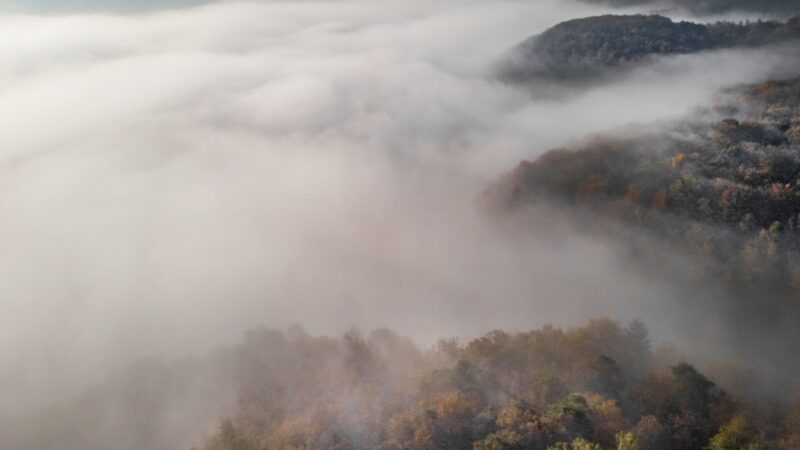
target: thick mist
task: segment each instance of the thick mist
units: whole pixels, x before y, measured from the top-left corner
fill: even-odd
[[[546,323],[573,324],[602,314],[620,320],[642,318],[658,339],[679,337],[688,315],[675,306],[669,283],[645,279],[623,267],[605,244],[564,232],[553,241],[501,226],[478,207],[480,195],[493,180],[519,162],[586,134],[620,126],[677,117],[711,100],[720,87],[789,74],[798,65],[792,49],[724,51],[664,59],[603,85],[552,99],[492,79],[494,63],[513,45],[565,19],[607,12],[604,6],[557,1],[517,2],[446,1],[366,2],[232,2],[144,14],[0,15],[0,30],[7,45],[0,48],[0,288],[4,313],[0,318],[0,414],[13,415],[64,400],[141,357],[196,354],[239,338],[244,330],[261,323],[282,329],[296,322],[314,333],[338,333],[351,327],[389,327],[426,344],[442,336],[471,336],[496,328],[526,329]],[[558,217],[549,217],[548,227],[562,227]]]

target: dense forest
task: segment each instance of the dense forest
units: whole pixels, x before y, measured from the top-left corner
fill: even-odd
[[[576,78],[595,77],[607,70],[626,66],[657,55],[683,54],[715,49],[738,47],[755,47],[800,39],[800,17],[791,18],[787,22],[765,21],[743,23],[719,22],[705,25],[689,22],[674,22],[670,19],[659,15],[605,15],[566,21],[524,41],[513,49],[510,56],[502,65],[500,70],[502,78],[513,81],[523,81],[540,78]]]
[[[465,343],[445,339],[429,350],[422,351],[409,340],[384,329],[363,336],[353,331],[338,339],[312,337],[298,329],[285,333],[264,329],[252,330],[242,344],[227,351],[227,361],[239,387],[239,411],[223,423],[202,449],[209,450],[304,449],[464,449],[487,450],[516,449],[598,450],[603,449],[796,449],[800,444],[800,404],[794,396],[786,395],[780,400],[766,400],[754,391],[753,374],[745,368],[723,363],[708,364],[708,373],[702,373],[669,347],[652,348],[645,327],[637,320],[624,327],[608,319],[600,319],[570,330],[549,326],[527,332],[495,331]]]
[[[666,270],[667,246],[681,255],[679,271],[669,274],[689,286],[688,291],[711,289],[718,300],[721,318],[730,332],[729,340],[778,365],[800,369],[795,344],[800,335],[800,165],[800,78],[738,87],[725,93],[713,107],[700,111],[683,121],[662,126],[632,127],[618,132],[595,136],[576,146],[554,150],[533,161],[524,161],[488,195],[493,205],[517,212],[532,204],[553,204],[573,215],[583,231],[612,238],[634,263],[663,274]],[[765,353],[764,346],[776,351]]]

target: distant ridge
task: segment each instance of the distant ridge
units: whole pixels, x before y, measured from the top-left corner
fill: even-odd
[[[646,5],[657,8],[677,8],[686,10],[695,14],[716,14],[735,11],[765,13],[784,13],[795,14],[800,13],[800,3],[796,0],[581,0],[586,3],[611,5],[617,7],[645,6]]]
[[[762,21],[745,23],[719,22],[704,25],[690,22],[674,22],[669,18],[657,15],[604,15],[566,21],[524,41],[513,48],[500,67],[500,77],[507,81],[527,81],[535,79],[583,79],[596,77],[610,70],[623,68],[656,56],[693,53],[706,50],[737,47],[757,47],[800,39],[800,16],[794,17],[785,22],[773,21]]]

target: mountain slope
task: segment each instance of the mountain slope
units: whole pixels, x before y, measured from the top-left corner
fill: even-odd
[[[800,39],[800,17],[793,18],[784,23],[772,21],[738,24],[727,22],[719,22],[705,25],[688,22],[674,22],[668,18],[656,15],[607,15],[572,20],[561,23],[536,36],[529,38],[512,49],[511,53],[501,66],[500,77],[510,81],[526,81],[538,78],[572,79],[591,78],[611,69],[620,69],[656,56],[693,53],[707,50],[737,47],[757,47]]]
[[[641,127],[594,137],[579,145],[550,151],[536,160],[523,162],[488,193],[493,205],[506,212],[521,212],[536,204],[554,205],[574,216],[583,231],[608,238],[622,249],[634,264],[677,287],[684,286],[686,298],[698,301],[700,291],[713,291],[720,326],[727,330],[729,343],[775,366],[800,368],[800,358],[793,348],[800,331],[800,78],[734,88],[717,104],[678,123]],[[666,273],[666,252],[678,252],[681,262],[674,273]]]

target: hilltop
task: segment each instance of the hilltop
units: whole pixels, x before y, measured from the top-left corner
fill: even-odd
[[[795,17],[785,22],[773,21],[762,21],[746,23],[718,22],[711,24],[700,24],[689,22],[675,22],[666,17],[655,15],[605,15],[571,20],[559,24],[538,35],[531,37],[514,47],[500,69],[501,78],[511,81],[526,81],[537,78],[568,79],[592,78],[611,70],[619,70],[658,56],[693,53],[721,48],[756,47],[785,42],[800,38],[800,17]]]
[[[756,1],[748,0],[581,0],[586,3],[604,4],[617,7],[646,6],[671,9],[676,8],[684,9],[695,14],[716,14],[734,11],[740,11],[764,13],[800,13],[800,3],[794,0],[760,0]]]

